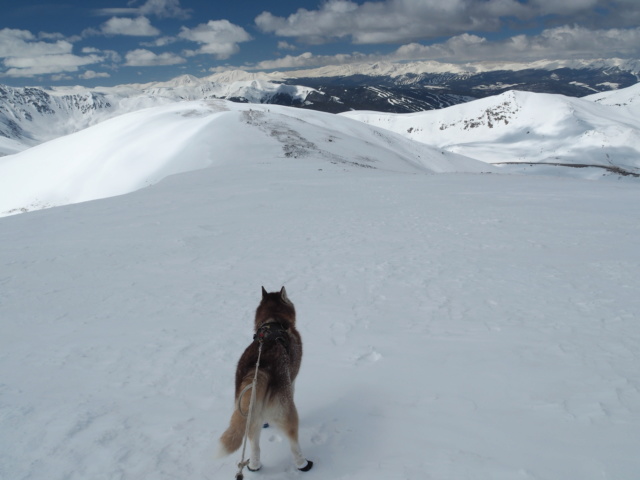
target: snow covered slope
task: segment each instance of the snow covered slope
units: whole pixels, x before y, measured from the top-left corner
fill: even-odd
[[[507,162],[588,165],[619,168],[629,172],[640,173],[640,117],[637,106],[640,101],[640,84],[615,92],[609,92],[579,99],[555,95],[513,91],[440,110],[401,115],[385,114],[377,112],[349,112],[342,115],[401,134],[414,140],[494,164]]]
[[[390,132],[363,124],[351,119],[323,113],[276,106],[241,104],[220,100],[180,102],[122,115],[76,133],[36,146],[17,154],[0,158],[0,215],[90,200],[128,193],[157,182],[169,175],[229,163],[275,162],[286,157],[298,158],[302,162],[309,158],[320,159],[323,163],[412,172],[472,172],[493,171],[491,166],[454,154],[448,154]]]
[[[166,82],[88,89],[80,87],[60,88],[49,90],[38,88],[16,88],[0,85],[0,156],[13,153],[52,139],[75,132],[113,117],[145,108],[188,100],[226,98],[255,103],[269,103],[273,98],[286,96],[291,102],[303,102],[313,88],[276,84],[267,81],[259,80],[218,83],[186,75]]]
[[[601,105],[606,105],[620,107],[618,110],[630,113],[632,117],[637,119],[640,114],[640,82],[639,84],[617,91],[603,92],[588,96],[583,98],[585,99]]]
[[[263,431],[262,472],[245,476],[246,480],[382,480],[395,479],[516,480],[636,480],[640,469],[640,331],[637,318],[640,311],[640,191],[634,183],[588,182],[562,178],[458,174],[416,175],[407,163],[405,173],[329,161],[322,154],[285,156],[282,143],[265,144],[248,109],[228,114],[195,104],[192,117],[176,110],[174,116],[195,123],[220,114],[245,118],[246,135],[217,167],[187,172],[128,195],[0,218],[0,478],[28,480],[232,480],[240,454],[214,461],[217,439],[231,415],[235,362],[252,337],[251,323],[262,285],[273,291],[285,284],[296,307],[306,350],[296,388],[302,449],[316,466],[305,475],[294,469],[283,435],[272,429]],[[283,138],[290,135],[282,119],[264,126]],[[212,137],[211,152],[221,152],[216,136],[203,127],[200,139]],[[260,154],[262,149],[280,152],[270,160]]]

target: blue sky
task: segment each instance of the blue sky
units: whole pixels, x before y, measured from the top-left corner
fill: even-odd
[[[110,85],[168,80],[184,73],[202,77],[213,73],[236,68],[252,71],[297,69],[362,62],[389,61],[394,62],[432,60],[450,63],[497,61],[527,62],[544,59],[640,58],[640,0],[385,0],[373,1],[337,0],[280,0],[276,1],[242,0],[64,0],[57,2],[42,0],[19,0],[3,6],[0,18],[0,83],[16,86],[37,85]]]

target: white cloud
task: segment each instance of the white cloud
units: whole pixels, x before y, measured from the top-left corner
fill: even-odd
[[[452,0],[445,2],[441,0],[391,0],[358,4],[349,0],[328,0],[317,10],[301,9],[285,18],[275,16],[268,12],[264,12],[254,19],[256,24],[262,31],[286,37],[295,37],[309,43],[323,43],[336,39],[350,37],[355,44],[391,43],[449,35],[469,30],[496,30],[499,25],[499,15],[522,18],[528,16],[529,8],[515,0],[488,0],[481,2],[470,0]]]
[[[279,41],[277,47],[280,50],[296,50],[297,48],[296,46],[289,43],[285,41]]]
[[[269,60],[263,61],[255,65],[255,69],[264,70],[277,69],[300,68],[304,67],[317,66],[319,61],[318,56],[314,56],[311,52],[306,52],[297,56],[288,55],[284,57],[273,60]],[[334,59],[333,55],[331,58]]]
[[[127,53],[125,56],[125,66],[160,66],[175,65],[185,63],[185,59],[176,54],[168,52],[157,54],[145,49],[137,49]]]
[[[180,0],[146,0],[148,1],[139,8],[140,12],[144,15],[155,15],[162,18],[189,18],[191,12],[180,7]]]
[[[640,28],[628,29],[612,29],[592,30],[577,26],[561,26],[545,30],[536,36],[517,35],[500,41],[490,41],[485,38],[474,35],[465,34],[450,38],[445,42],[426,46],[415,43],[401,46],[389,56],[394,60],[446,60],[455,62],[491,60],[522,61],[532,61],[546,59],[569,59],[573,58],[592,59],[612,57],[632,58],[640,56]]]
[[[103,57],[96,55],[79,56],[70,54],[64,54],[60,55],[48,55],[24,57],[9,57],[4,60],[5,66],[10,68],[2,74],[3,76],[14,77],[29,77],[46,74],[55,74],[63,72],[73,72],[78,71],[78,67],[101,62]]]
[[[370,1],[359,4],[349,0],[327,0],[316,10],[301,9],[286,17],[279,17],[265,11],[255,18],[256,26],[264,32],[283,37],[293,37],[311,44],[325,43],[338,39],[349,39],[356,44],[395,43],[409,42],[462,34],[468,32],[489,32],[496,31],[514,18],[525,22],[541,18],[558,22],[578,22],[582,25],[598,28],[637,26],[640,19],[640,3],[636,0],[532,0],[525,3],[517,0],[396,0]]]
[[[105,8],[94,10],[95,15],[114,16],[118,16],[122,15],[131,16],[139,16],[154,15],[161,18],[180,18],[185,19],[191,17],[191,10],[181,8],[179,0],[149,0],[139,7],[117,8]],[[129,2],[129,4],[133,4],[137,2]]]
[[[584,59],[592,59],[618,57],[623,58],[638,58],[640,54],[640,28],[591,30],[575,26],[561,26],[545,30],[536,36],[517,35],[500,41],[492,41],[484,37],[467,33],[452,37],[445,42],[428,45],[413,43],[406,44],[387,54],[364,54],[356,52],[349,54],[327,55],[315,55],[310,52],[295,56],[289,55],[279,58],[241,67],[226,67],[223,69],[240,68],[251,70],[265,70],[299,68],[308,68],[355,63],[386,61],[391,62],[433,60],[455,63],[493,61],[526,62],[541,60],[556,60],[577,58]]]
[[[174,43],[179,40],[175,37],[165,36],[163,37],[159,37],[149,42],[141,42],[141,45],[147,47],[164,47]]]
[[[55,74],[50,76],[52,81],[71,80],[73,79],[73,77],[67,74]]]
[[[104,72],[96,72],[92,70],[88,70],[83,73],[83,74],[79,75],[79,78],[87,80],[89,79],[102,78],[109,78],[111,74]]]
[[[5,28],[0,30],[0,58],[55,54],[64,54],[71,53],[73,46],[71,43],[65,40],[58,40],[54,42],[41,41],[29,31]]]
[[[197,43],[201,45],[199,49],[187,51],[186,54],[190,56],[202,54],[209,54],[218,59],[223,60],[228,58],[239,51],[239,43],[245,42],[253,39],[242,27],[235,25],[226,20],[217,20],[202,24],[192,29],[182,27],[179,37],[183,39]]]
[[[9,77],[30,77],[46,74],[59,75],[65,72],[75,72],[82,66],[103,62],[106,58],[104,54],[95,49],[83,49],[83,55],[76,55],[72,53],[73,47],[72,43],[67,40],[62,40],[58,34],[41,34],[37,36],[26,30],[6,29],[0,29],[0,58],[6,70],[0,69],[0,76]],[[46,41],[47,38],[56,41]]]
[[[100,33],[107,35],[143,36],[156,36],[160,34],[160,31],[156,28],[152,26],[148,18],[144,17],[138,17],[133,19],[122,17],[113,17],[101,26]]]

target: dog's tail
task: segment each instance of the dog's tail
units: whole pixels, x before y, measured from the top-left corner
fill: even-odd
[[[246,427],[246,418],[241,415],[236,407],[232,415],[229,426],[219,439],[219,446],[216,458],[220,458],[229,455],[239,449],[242,443]]]
[[[239,396],[236,400],[235,408],[230,420],[229,426],[220,438],[218,451],[216,457],[219,458],[229,455],[239,449],[242,444],[246,429],[247,415],[249,411],[252,392],[252,384],[253,378],[245,378],[242,383]],[[255,399],[255,403],[252,410],[251,419],[252,426],[251,430],[258,426],[262,425],[262,414],[264,402],[266,385],[266,374],[260,371],[258,377]]]

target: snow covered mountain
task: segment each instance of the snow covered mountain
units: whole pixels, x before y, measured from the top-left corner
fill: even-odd
[[[20,153],[0,158],[0,215],[74,203],[128,193],[155,183],[170,175],[203,168],[248,161],[271,163],[283,158],[298,158],[301,163],[310,157],[321,159],[327,164],[324,168],[357,168],[380,169],[399,172],[488,172],[496,169],[479,161],[454,154],[449,154],[390,132],[351,119],[330,114],[271,105],[243,104],[220,100],[178,102],[125,114],[77,132],[33,147]]]
[[[78,87],[47,90],[40,88],[16,88],[0,85],[0,155],[14,153],[42,142],[75,132],[113,117],[145,108],[187,100],[226,98],[240,102],[294,104],[304,102],[312,89],[257,80],[221,84],[188,76],[182,76],[168,82],[90,89]]]
[[[575,61],[559,62],[538,62],[534,64],[479,64],[457,65],[432,62],[418,62],[402,64],[382,63],[353,65],[286,72],[258,73],[231,71],[200,78],[187,75],[165,82],[86,89],[79,87],[45,89],[33,87],[17,88],[0,85],[0,155],[14,153],[47,140],[71,133],[117,115],[147,107],[185,100],[227,99],[240,102],[277,104],[336,113],[352,110],[370,110],[398,113],[415,112],[442,108],[505,92],[512,89],[546,93],[557,93],[577,97],[603,91],[620,89],[637,83],[640,76],[640,62],[613,59],[594,62]]]
[[[541,61],[530,63],[510,63],[500,62],[465,64],[460,65],[432,62],[389,63],[383,62],[330,66],[313,69],[271,73],[267,74],[236,71],[213,75],[209,78],[217,81],[244,80],[257,78],[308,86],[324,93],[324,97],[315,98],[307,107],[336,113],[351,110],[371,110],[395,113],[405,113],[442,108],[475,99],[502,93],[512,89],[542,93],[549,93],[580,97],[598,92],[629,87],[640,80],[640,60],[623,60],[614,58],[598,60]]]
[[[454,152],[493,164],[538,164],[535,171],[542,171],[541,165],[598,166],[591,171],[594,177],[602,175],[606,169],[640,175],[640,83],[625,89],[593,95],[580,99],[563,96],[514,91],[435,111],[399,115],[376,112],[349,112],[342,115],[395,132],[409,138],[449,152]],[[531,170],[531,166],[508,166],[509,171]]]
[[[76,95],[40,96],[41,91],[30,92],[32,99],[21,106],[25,124],[33,130],[30,140],[54,137],[96,123],[91,127],[0,159],[0,212],[17,212],[126,193],[156,182],[171,174],[208,166],[219,160],[228,161],[247,143],[256,142],[255,152],[266,159],[312,151],[336,163],[397,169],[412,164],[420,171],[490,171],[562,174],[594,179],[609,175],[640,175],[640,85],[579,99],[562,96],[515,91],[435,111],[398,115],[375,112],[351,112],[340,116],[264,104],[234,103],[218,100],[178,102],[176,96],[187,97],[195,80],[185,77],[171,86],[154,84],[130,89],[146,91],[145,95],[122,95],[117,102],[106,94],[87,96]],[[255,79],[236,83],[236,88],[225,92],[241,92],[258,102],[260,93],[271,86],[275,92],[285,87]],[[25,144],[1,142],[6,153],[27,148]],[[123,111],[133,111],[99,123],[103,119]],[[402,158],[399,164],[388,164],[388,158]],[[500,165],[499,169],[479,164],[474,161]],[[143,108],[158,103],[164,105],[155,109]],[[255,115],[263,120],[252,123]]]

